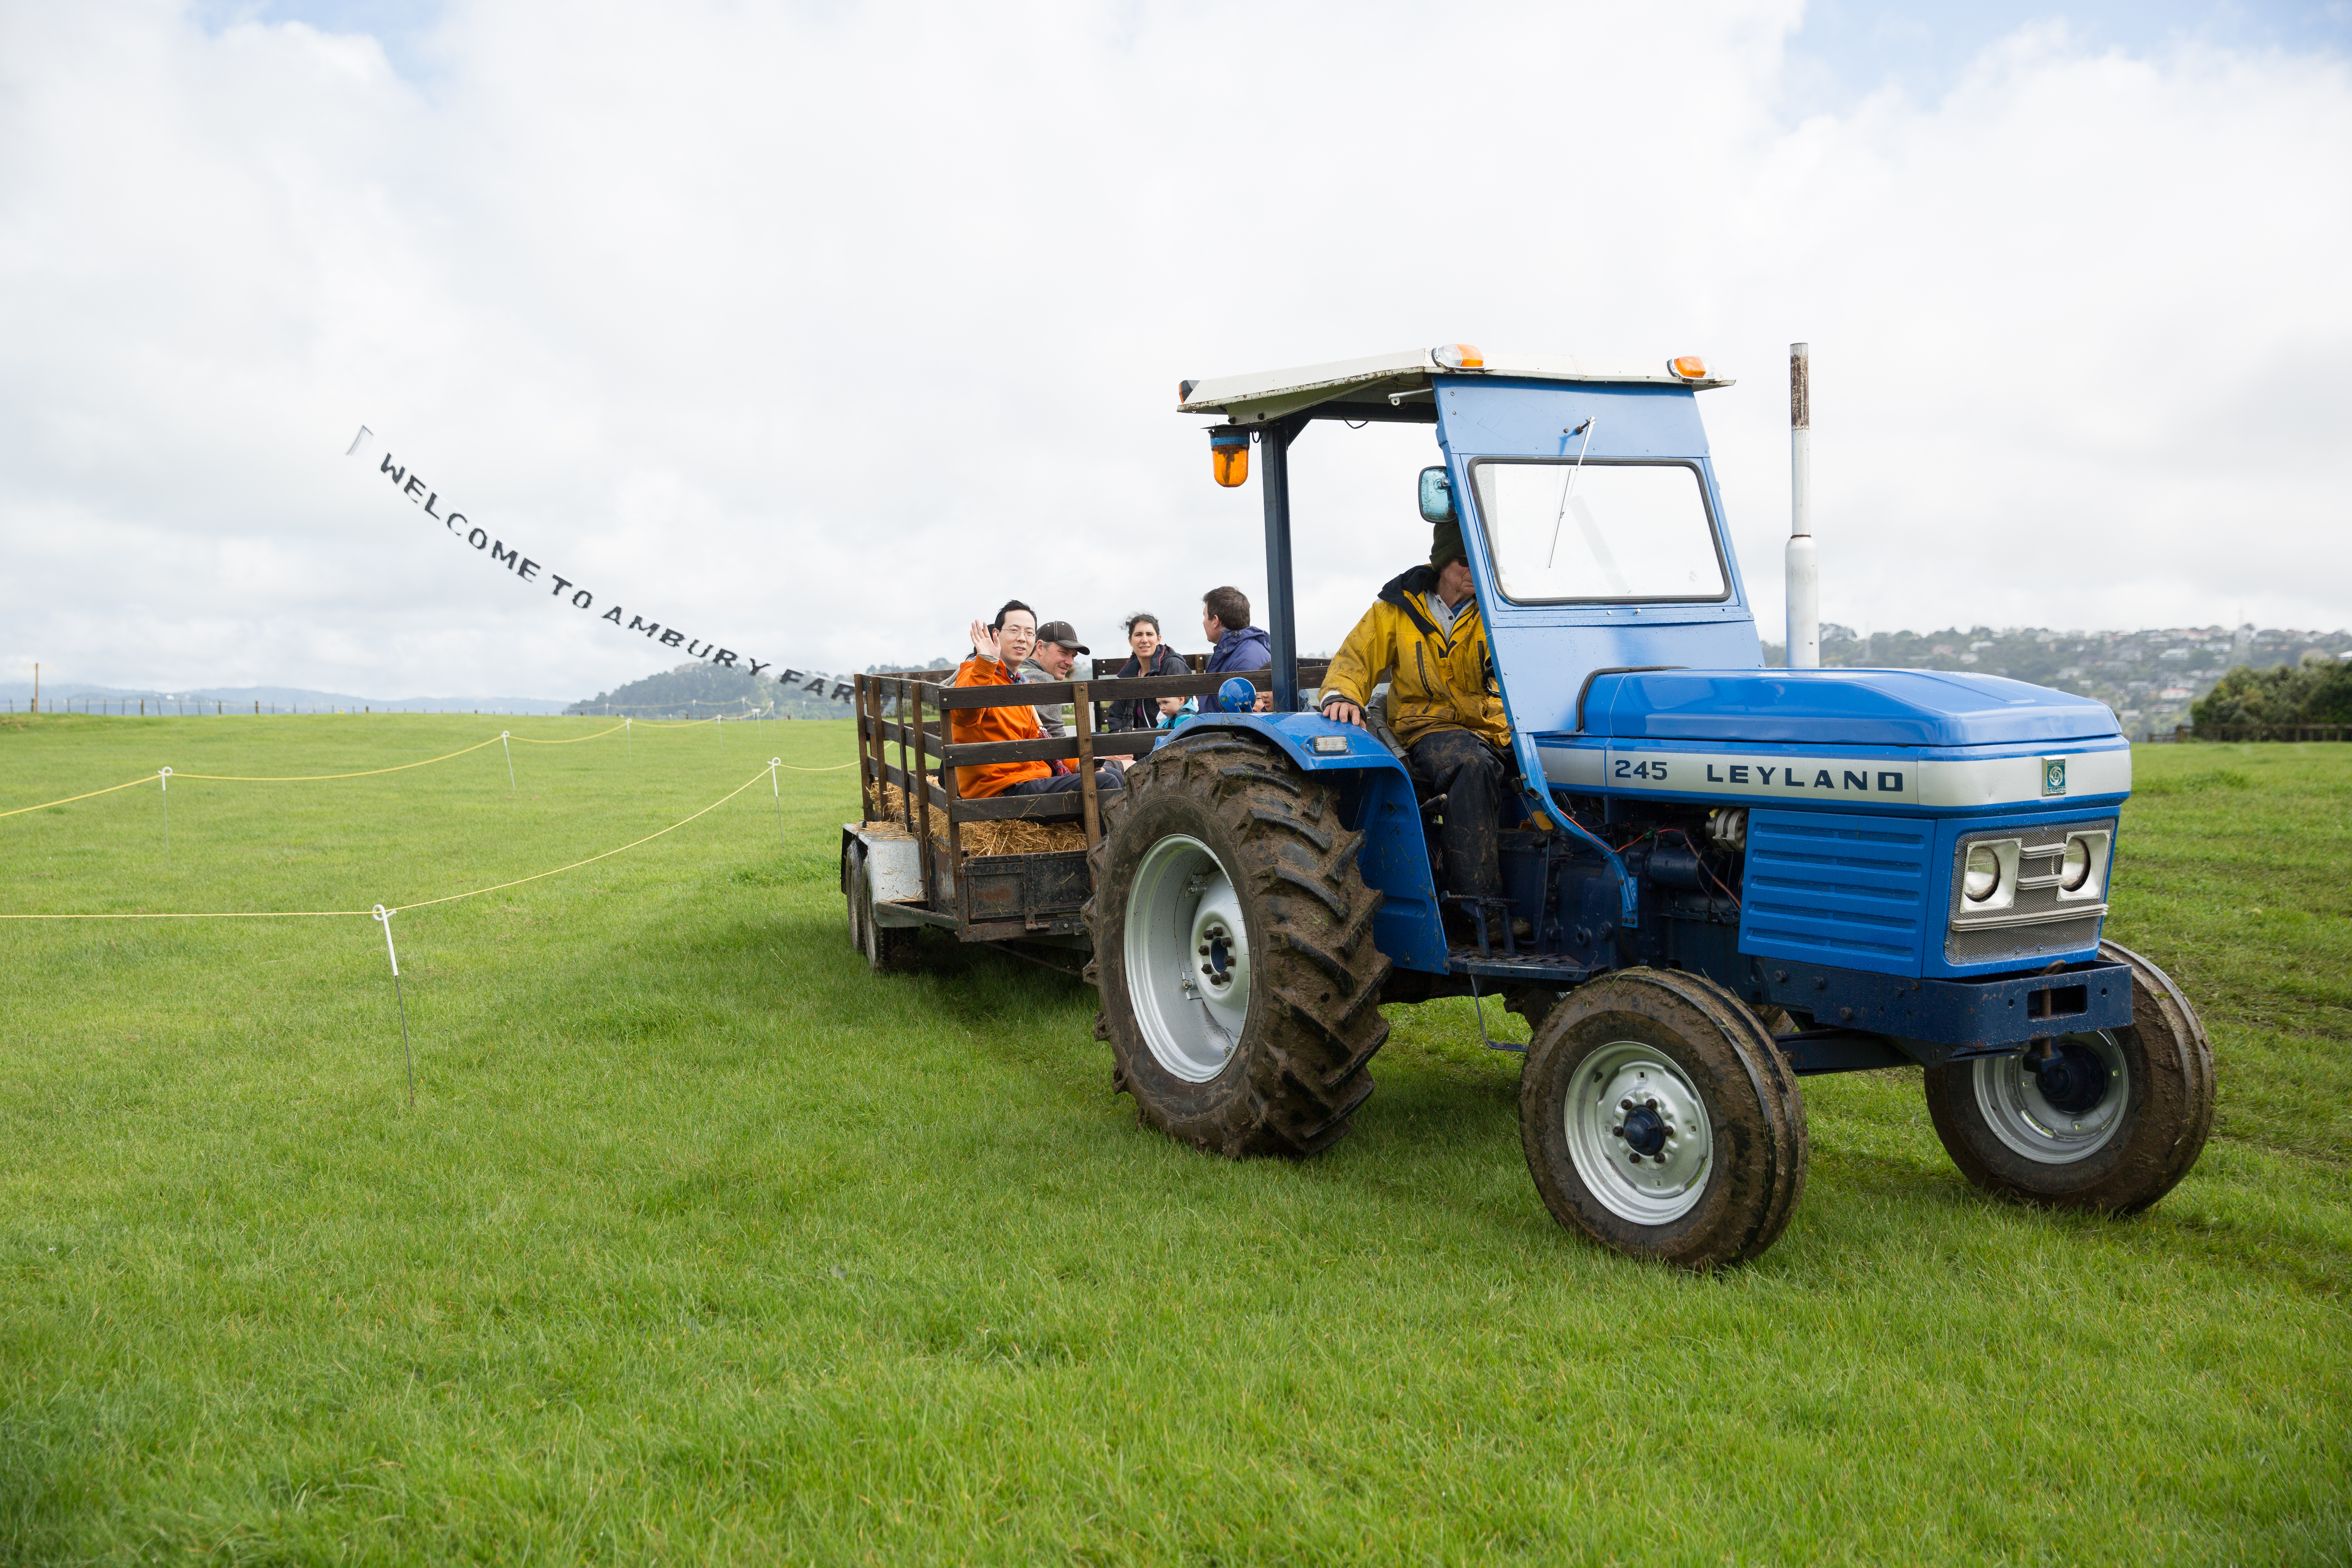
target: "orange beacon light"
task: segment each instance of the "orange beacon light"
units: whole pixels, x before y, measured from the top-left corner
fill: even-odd
[[[1249,432],[1240,429],[1212,429],[1210,433],[1213,472],[1216,483],[1222,487],[1232,488],[1245,484],[1248,475]]]

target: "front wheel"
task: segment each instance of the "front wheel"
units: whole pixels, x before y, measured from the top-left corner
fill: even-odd
[[[1552,1006],[1529,1046],[1519,1090],[1523,1148],[1539,1195],[1562,1226],[1625,1254],[1698,1271],[1739,1263],[1763,1253],[1784,1230],[1801,1196],[1810,1150],[1804,1109],[1797,1081],[1760,1023],[1737,997],[1703,977],[1679,971],[1633,969],[1586,984]]]
[[[2210,1044],[2194,1012],[2168,977],[2146,959],[2111,942],[2101,943],[2101,957],[2129,965],[2134,999],[2129,1026],[2060,1037],[2030,1061],[2023,1052],[1944,1064],[1926,1070],[1927,1107],[1939,1137],[1963,1173],[1977,1186],[2006,1198],[2048,1206],[2132,1214],[2154,1205],[2192,1168],[2210,1131],[2214,1109],[2214,1071]]]

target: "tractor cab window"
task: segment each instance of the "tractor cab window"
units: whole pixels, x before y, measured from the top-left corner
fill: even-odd
[[[1697,468],[1687,463],[1629,463],[1608,461],[1478,459],[1470,466],[1480,521],[1504,596],[1518,604],[1598,601],[1704,601],[1727,598],[1727,574]]]

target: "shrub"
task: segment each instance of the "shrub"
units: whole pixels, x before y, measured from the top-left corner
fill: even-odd
[[[2242,665],[2231,669],[2207,696],[2193,704],[2191,719],[2199,726],[2288,725],[2352,722],[2352,665],[2311,663],[2259,669]]]

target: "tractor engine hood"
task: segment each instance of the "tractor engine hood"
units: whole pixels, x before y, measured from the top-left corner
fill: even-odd
[[[1813,744],[1944,747],[2039,743],[2110,739],[2121,733],[2111,710],[2095,700],[1996,676],[1914,669],[1770,669],[1603,671],[1587,681],[1574,722],[1582,735],[1630,739]]]

